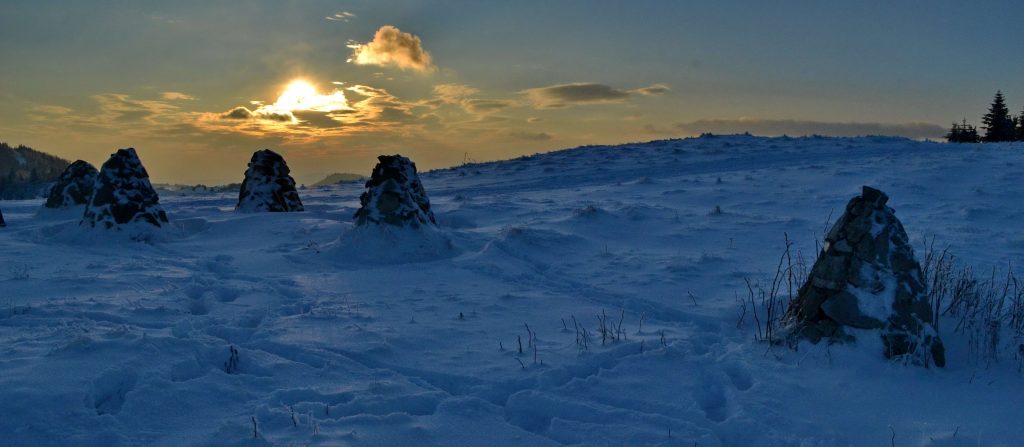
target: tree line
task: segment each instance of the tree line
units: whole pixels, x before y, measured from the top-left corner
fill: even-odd
[[[965,118],[959,123],[954,122],[949,132],[946,136],[947,141],[954,143],[1000,142],[1017,141],[1024,141],[1024,110],[1017,116],[1011,115],[1001,91],[997,91],[987,113],[982,118],[985,134],[979,135],[977,128],[967,123]]]

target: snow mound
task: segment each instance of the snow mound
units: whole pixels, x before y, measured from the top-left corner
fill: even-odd
[[[151,185],[147,171],[143,166],[134,148],[119,149],[108,161],[104,163],[94,185],[92,194],[80,225],[94,228],[119,229],[123,226],[139,227],[133,224],[146,224],[158,228],[168,223],[168,218],[159,203],[158,195]]]
[[[89,163],[81,160],[77,160],[66,168],[51,189],[45,205],[46,208],[58,209],[87,204],[92,194],[98,173],[97,169]]]
[[[430,207],[430,203],[419,177],[414,162],[400,155],[381,155],[378,162],[365,186],[366,190],[360,197],[361,208],[356,212],[354,217],[358,226],[370,223],[416,228],[426,225],[436,225],[436,221]]]
[[[244,212],[280,212],[303,211],[304,207],[297,192],[294,179],[289,175],[290,170],[282,156],[268,149],[263,149],[253,154],[240,189],[236,210]]]
[[[345,264],[372,265],[381,265],[423,262],[455,257],[459,252],[449,235],[440,229],[425,226],[417,229],[382,225],[380,226],[357,226],[344,233],[335,241],[324,248],[321,252],[330,258]]]

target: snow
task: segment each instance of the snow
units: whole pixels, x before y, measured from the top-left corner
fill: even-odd
[[[950,145],[881,137],[852,139],[729,136],[583,148],[420,174],[440,228],[420,230],[353,226],[361,185],[353,183],[304,190],[305,213],[234,213],[235,194],[210,192],[161,197],[171,223],[151,244],[77,228],[80,215],[41,211],[41,200],[0,202],[8,225],[0,234],[0,432],[6,445],[510,445],[854,446],[899,446],[1019,445],[1024,429],[1018,422],[1024,382],[1012,353],[993,366],[970,363],[967,341],[945,320],[938,329],[947,347],[947,368],[927,369],[885,362],[878,336],[863,335],[854,345],[802,345],[795,351],[754,342],[750,315],[738,325],[737,296],[746,296],[744,277],[769,278],[785,245],[784,232],[810,263],[823,233],[864,183],[884,190],[920,254],[928,236],[980,271],[1021,261],[1024,249],[1020,228],[1024,147],[1017,145]],[[623,326],[619,339],[600,342],[597,314]],[[589,350],[579,347],[573,318],[589,332]],[[226,368],[233,346],[238,350],[238,369]]]
[[[863,287],[856,287],[848,285],[846,291],[856,297],[859,312],[880,322],[887,322],[893,314],[893,306],[896,300],[896,293],[898,285],[897,278],[892,273],[879,270],[866,263],[861,266],[860,276]],[[873,237],[877,237],[881,230],[877,232],[872,228]],[[872,289],[878,290],[875,293]],[[908,286],[905,290],[909,290]]]

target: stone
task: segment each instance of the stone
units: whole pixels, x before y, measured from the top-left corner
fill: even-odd
[[[372,224],[385,224],[403,227],[418,228],[425,225],[436,225],[436,221],[431,209],[429,200],[420,180],[414,162],[400,155],[380,155],[379,161],[365,185],[366,189],[360,197],[361,208],[353,215],[357,226]]]
[[[284,212],[305,211],[295,186],[295,181],[290,175],[290,170],[282,156],[268,149],[258,150],[253,154],[240,189],[236,210],[244,212]]]
[[[147,171],[143,166],[134,148],[120,149],[103,164],[94,184],[93,191],[80,224],[84,226],[111,229],[127,224],[144,223],[157,227],[169,222],[166,214],[160,205],[158,195],[150,183]]]
[[[96,168],[88,162],[77,160],[67,167],[57,180],[51,189],[45,204],[46,208],[66,208],[87,204],[92,194],[98,172]]]
[[[4,220],[2,210],[0,210],[0,227],[6,227],[6,224]]]
[[[845,328],[877,331],[884,344],[886,357],[907,359],[912,363],[925,366],[932,364],[941,367],[945,365],[944,347],[933,324],[933,312],[927,298],[926,286],[922,281],[921,269],[902,224],[896,217],[893,209],[887,206],[888,196],[876,189],[865,186],[860,196],[853,198],[827,235],[824,245],[806,281],[791,304],[784,319],[791,341],[806,339],[816,344],[824,338],[832,342],[845,342],[855,339]]]

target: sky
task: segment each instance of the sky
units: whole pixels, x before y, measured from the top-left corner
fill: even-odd
[[[297,181],[309,184],[333,172],[370,173],[377,155],[399,153],[411,157],[422,170],[591,144],[611,144],[717,133],[860,135],[879,134],[938,139],[955,119],[977,123],[997,90],[1002,89],[1014,114],[1024,109],[1024,58],[1018,57],[1024,38],[1024,2],[905,1],[824,2],[820,1],[394,1],[260,0],[242,1],[46,1],[2,0],[0,10],[0,141],[25,145],[72,160],[81,158],[98,166],[119,147],[136,147],[154,182],[220,184],[240,181],[252,152],[267,147],[284,155]]]

